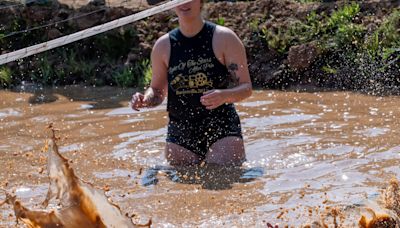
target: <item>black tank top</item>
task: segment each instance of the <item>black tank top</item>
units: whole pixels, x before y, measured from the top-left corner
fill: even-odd
[[[170,117],[182,119],[195,119],[207,117],[222,112],[226,112],[235,108],[232,104],[225,104],[213,110],[208,110],[201,104],[200,99],[204,92],[213,89],[227,89],[229,82],[229,73],[226,67],[218,61],[214,53],[212,45],[212,40],[216,25],[207,21],[200,32],[194,36],[189,38],[184,36],[178,28],[170,31],[169,35],[171,46],[171,50],[168,69],[168,102],[167,107]]]

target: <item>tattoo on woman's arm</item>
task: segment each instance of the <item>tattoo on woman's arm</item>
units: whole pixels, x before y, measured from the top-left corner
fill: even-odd
[[[239,69],[237,64],[236,63],[232,63],[230,64],[229,64],[227,68],[229,73],[230,73],[230,77],[229,84],[230,87],[234,87],[238,85],[239,85],[239,79],[240,79],[238,75],[237,74],[238,69]]]

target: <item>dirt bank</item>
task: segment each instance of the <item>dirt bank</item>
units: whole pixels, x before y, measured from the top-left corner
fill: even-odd
[[[255,85],[268,88],[287,88],[299,85],[309,85],[325,88],[357,90],[374,93],[390,92],[398,94],[399,60],[398,41],[399,33],[398,10],[400,2],[396,1],[361,1],[350,5],[344,1],[309,3],[305,4],[289,0],[259,0],[244,2],[209,2],[205,8],[205,16],[210,20],[233,29],[243,41],[247,49],[251,75]],[[170,10],[121,28],[20,61],[7,64],[11,80],[3,84],[19,84],[23,81],[34,81],[44,84],[71,84],[84,82],[89,84],[100,85],[140,86],[148,83],[149,73],[149,57],[152,46],[156,39],[178,25],[174,13]],[[26,7],[15,7],[3,10],[0,15],[2,39],[0,51],[4,53],[61,36],[125,16],[149,7],[148,2],[140,1],[122,2],[112,1],[88,4],[82,1],[74,1],[75,5],[57,4],[36,4]],[[38,26],[43,24],[43,28],[23,33],[16,32]],[[371,36],[380,38],[378,44],[373,46]],[[367,74],[359,69],[369,69]],[[361,63],[354,59],[364,59]],[[390,39],[385,37],[394,33]],[[44,24],[55,24],[50,26]]]

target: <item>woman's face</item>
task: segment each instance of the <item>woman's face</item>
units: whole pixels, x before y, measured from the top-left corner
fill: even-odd
[[[194,19],[200,16],[201,12],[201,0],[192,0],[192,1],[179,6],[175,7],[175,11],[178,17],[181,19],[187,20],[188,19]]]

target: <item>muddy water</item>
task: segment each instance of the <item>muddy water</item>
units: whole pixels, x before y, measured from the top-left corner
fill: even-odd
[[[48,183],[46,167],[46,153],[40,150],[49,134],[46,128],[50,122],[60,130],[60,152],[69,159],[78,176],[100,188],[107,190],[106,194],[126,213],[136,221],[146,222],[150,217],[155,227],[193,226],[206,227],[266,227],[266,223],[296,226],[318,219],[330,208],[359,205],[368,200],[374,201],[380,190],[392,176],[400,176],[399,160],[400,144],[399,139],[400,97],[375,97],[343,92],[300,93],[271,91],[256,91],[251,98],[237,104],[243,126],[247,160],[240,175],[222,176],[201,184],[177,183],[171,176],[163,156],[164,141],[166,134],[167,115],[164,104],[154,109],[134,112],[128,108],[128,101],[133,90],[122,90],[114,88],[100,88],[66,87],[33,93],[25,92],[0,91],[0,187],[9,191],[14,190],[21,201],[30,208],[39,209],[47,191]],[[1,206],[0,228],[15,225],[10,206]],[[345,223],[356,228],[359,217],[348,215]],[[218,178],[224,179],[221,184]],[[0,199],[4,197],[0,191]]]

